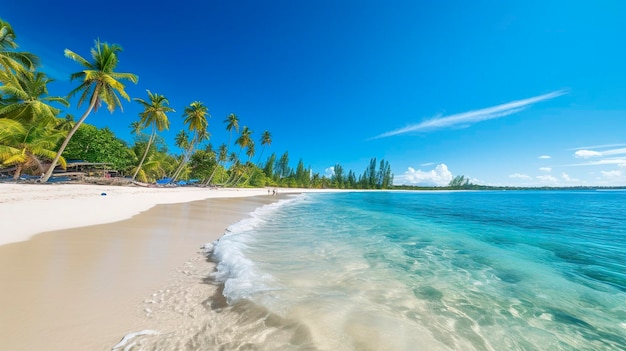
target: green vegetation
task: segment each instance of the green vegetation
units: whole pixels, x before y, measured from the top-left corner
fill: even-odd
[[[137,98],[133,99],[144,107],[144,111],[140,113],[140,119],[138,123],[138,128],[144,128],[151,127],[152,131],[142,157],[132,176],[132,180],[135,180],[139,172],[143,172],[141,177],[145,182],[146,178],[145,172],[141,169],[144,162],[157,135],[157,131],[161,132],[164,130],[169,129],[169,121],[167,117],[167,112],[176,112],[168,106],[169,102],[163,95],[153,94],[148,90],[147,91],[150,101],[148,102],[142,99]]]
[[[295,170],[290,167],[288,151],[279,158],[273,153],[262,162],[263,153],[272,143],[272,134],[266,130],[259,137],[260,150],[255,163],[256,147],[254,132],[247,126],[240,127],[239,117],[231,112],[223,122],[229,138],[216,149],[209,142],[209,108],[200,101],[194,101],[184,108],[182,117],[187,128],[179,131],[174,142],[180,150],[179,155],[171,154],[159,133],[169,129],[170,114],[175,112],[165,96],[147,91],[148,99],[134,98],[144,109],[132,124],[133,144],[129,145],[107,128],[98,128],[84,122],[90,114],[104,104],[112,114],[122,107],[121,97],[129,102],[131,98],[125,91],[124,81],[139,83],[136,74],[116,72],[118,57],[122,52],[121,46],[96,40],[90,51],[90,60],[66,48],[65,56],[79,64],[81,70],[70,75],[71,80],[79,82],[78,86],[68,93],[68,98],[49,96],[47,85],[54,82],[39,70],[39,58],[31,53],[18,51],[15,33],[10,24],[0,19],[0,170],[4,173],[12,172],[14,180],[25,174],[41,176],[40,181],[45,182],[52,176],[58,163],[63,168],[67,167],[67,161],[78,160],[94,163],[102,163],[122,176],[128,176],[130,181],[154,182],[167,177],[172,182],[179,180],[193,180],[202,185],[237,186],[266,186],[359,189],[386,189],[392,187],[393,177],[389,162],[372,160],[361,176],[357,177],[353,171],[344,172],[343,167],[337,163],[331,176],[317,174],[300,159]],[[78,97],[77,106],[87,103],[87,107],[76,122],[72,116],[61,117],[62,108],[69,108],[69,98]]]

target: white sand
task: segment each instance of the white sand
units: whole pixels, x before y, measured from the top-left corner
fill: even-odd
[[[188,336],[183,330],[191,327],[191,312],[206,311],[205,302],[217,293],[217,287],[203,281],[214,267],[198,251],[200,245],[218,239],[227,226],[244,218],[257,207],[276,201],[281,197],[268,196],[268,189],[155,188],[62,184],[49,185],[30,184],[0,184],[0,285],[0,349],[23,350],[110,350],[125,335],[147,329],[170,333],[176,331],[176,340]],[[310,191],[301,189],[277,189],[280,194]]]
[[[33,235],[44,232],[114,222],[129,218],[156,205],[186,202],[211,198],[227,198],[268,195],[268,189],[215,189],[188,187],[166,188],[150,188],[126,186],[112,186],[65,184],[0,184],[0,245],[29,240]],[[300,189],[277,189],[281,193],[293,193],[307,191]]]

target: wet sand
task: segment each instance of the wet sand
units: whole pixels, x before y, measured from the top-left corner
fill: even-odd
[[[110,350],[125,334],[145,329],[164,329],[163,321],[152,317],[152,299],[163,299],[169,292],[168,287],[185,278],[187,284],[192,284],[196,295],[209,297],[214,293],[215,287],[203,283],[201,275],[209,274],[212,267],[199,252],[200,245],[219,239],[227,226],[244,218],[257,207],[276,201],[281,197],[265,196],[210,199],[178,204],[159,205],[126,220],[107,224],[50,232],[37,235],[30,240],[0,246],[0,312],[0,350]],[[36,221],[38,216],[34,213],[30,220]],[[190,278],[192,270],[196,276]]]

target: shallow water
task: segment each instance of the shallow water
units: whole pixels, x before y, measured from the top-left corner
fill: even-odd
[[[212,257],[219,265],[210,278],[223,283],[223,294],[228,304],[219,309],[223,322],[215,321],[194,336],[195,345],[211,345],[220,349],[285,350],[626,350],[626,192],[579,191],[521,192],[383,192],[307,194],[257,210],[251,218],[229,227],[227,234],[216,244]]]

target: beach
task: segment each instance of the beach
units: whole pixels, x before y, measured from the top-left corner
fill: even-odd
[[[598,191],[518,192],[344,192],[333,194],[297,194],[308,190],[279,189],[277,197],[263,189],[210,189],[190,188],[156,189],[130,187],[1,185],[3,232],[14,229],[22,234],[0,248],[0,349],[12,350],[350,350],[505,350],[613,350],[626,348],[623,300],[626,296],[622,265],[625,233],[622,216],[607,216],[606,213],[624,213],[623,193]],[[56,231],[29,235],[43,213],[62,205],[80,213],[104,204],[118,215],[102,224],[61,223]],[[23,203],[33,203],[25,213],[14,209]],[[95,214],[90,221],[106,221]]]
[[[161,331],[181,326],[180,321],[167,325],[181,316],[182,308],[192,309],[215,293],[216,286],[203,282],[214,267],[202,253],[201,246],[218,239],[228,226],[246,217],[256,208],[276,201],[292,191],[280,189],[280,196],[268,195],[268,189],[145,188],[70,184],[47,185],[0,184],[0,277],[3,287],[0,291],[0,348],[10,350],[110,350],[126,334],[147,329]]]

